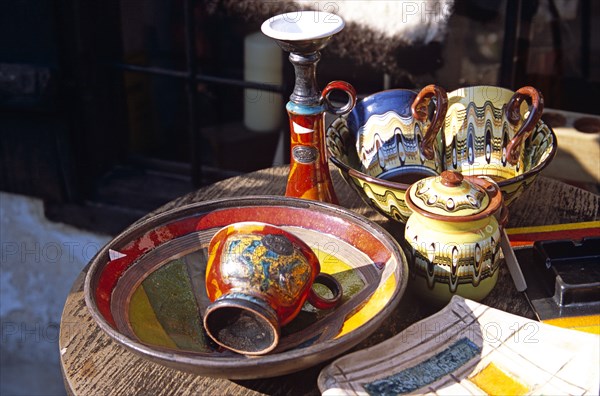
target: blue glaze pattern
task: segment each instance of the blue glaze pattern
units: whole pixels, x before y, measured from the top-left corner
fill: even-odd
[[[324,105],[305,105],[299,104],[289,101],[286,105],[286,110],[294,114],[301,115],[317,115],[324,112],[326,110]]]
[[[362,385],[368,394],[374,396],[378,396],[399,395],[409,393],[428,385],[453,372],[481,353],[481,348],[467,338],[462,338],[443,351],[432,357],[414,366],[401,371],[385,378],[369,383]]]

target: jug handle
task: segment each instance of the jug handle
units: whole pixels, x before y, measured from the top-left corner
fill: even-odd
[[[343,290],[341,285],[332,275],[324,273],[319,273],[316,277],[313,283],[318,283],[327,287],[332,293],[333,297],[327,298],[320,296],[311,286],[308,296],[309,303],[318,309],[330,309],[335,307],[340,301],[343,295]]]
[[[426,122],[428,113],[427,108],[430,102],[431,98],[435,96],[436,100],[436,107],[435,112],[421,144],[421,149],[424,157],[430,160],[434,159],[435,152],[433,147],[437,134],[441,128],[447,112],[448,104],[447,92],[441,87],[434,84],[430,84],[422,89],[418,94],[411,106],[411,112],[414,118],[422,122]]]
[[[521,154],[522,144],[529,136],[542,116],[544,105],[543,95],[536,88],[529,86],[524,86],[517,90],[508,103],[506,110],[506,116],[508,121],[513,125],[517,125],[521,119],[520,108],[523,101],[526,100],[529,104],[529,115],[517,132],[507,145],[506,149],[507,160],[511,165],[516,165]]]
[[[356,101],[356,92],[353,86],[347,82],[337,80],[339,81],[333,81],[328,84],[327,85],[322,92],[321,99],[325,104],[326,110],[331,113],[335,115],[343,115],[349,112],[354,108]],[[330,101],[328,96],[332,90],[340,90],[344,92],[348,96],[348,100],[346,104],[340,107],[334,106]]]

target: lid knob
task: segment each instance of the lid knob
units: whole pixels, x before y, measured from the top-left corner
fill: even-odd
[[[460,186],[464,178],[462,174],[458,172],[454,171],[443,171],[441,174],[441,182],[444,186],[451,187],[455,187]]]

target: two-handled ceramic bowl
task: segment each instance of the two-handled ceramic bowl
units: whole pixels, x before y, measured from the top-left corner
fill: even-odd
[[[351,113],[333,121],[327,132],[327,144],[331,161],[337,166],[345,179],[366,203],[388,218],[405,224],[412,212],[405,203],[405,195],[409,186],[424,177],[438,175],[445,170],[455,170],[467,175],[491,177],[498,183],[506,205],[510,206],[533,182],[541,170],[549,164],[557,150],[556,136],[550,127],[539,119],[543,110],[543,97],[534,87],[523,87],[515,92],[494,86],[478,86],[458,89],[447,94],[441,87],[429,86],[419,94],[408,90],[389,90],[376,93],[359,101]]]

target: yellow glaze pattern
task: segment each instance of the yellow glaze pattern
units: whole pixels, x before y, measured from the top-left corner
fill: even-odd
[[[133,294],[131,299],[129,315],[132,328],[134,332],[140,339],[158,346],[162,346],[170,348],[177,348],[176,344],[168,335],[159,321],[143,287],[140,285]]]
[[[588,316],[583,316],[567,317],[544,320],[543,322],[549,324],[554,325],[559,327],[568,328],[576,330],[590,333],[600,335],[600,315],[590,315]]]
[[[496,283],[501,257],[499,253],[501,236],[500,228],[496,216],[503,204],[496,185],[492,183],[486,188],[464,178],[461,174],[445,170],[440,177],[428,177],[411,186],[407,192],[407,205],[416,212],[408,219],[405,230],[405,238],[409,251],[409,263],[413,278],[410,286],[424,298],[441,303],[448,302],[453,294],[479,301],[488,295]]]
[[[501,369],[493,363],[491,363],[470,379],[473,383],[489,395],[498,395],[513,396],[524,395],[529,392],[529,388],[511,375]]]
[[[338,338],[360,327],[373,318],[376,314],[382,310],[391,298],[397,286],[397,282],[394,276],[392,274],[375,292],[371,298],[353,315],[346,319],[340,332],[336,338]]]
[[[357,329],[373,318],[379,312],[386,306],[392,297],[397,287],[397,280],[392,274],[377,288],[369,300],[364,304],[353,314],[346,318],[340,331],[335,338],[338,338]],[[359,278],[358,271],[331,252],[324,249],[313,249],[320,261],[322,272],[330,274],[337,278],[344,288],[344,299],[353,295],[365,286],[364,282]]]
[[[493,216],[475,222],[451,223],[429,219],[413,215],[406,224],[405,237],[410,246],[409,264],[414,277],[408,284],[421,296],[441,302],[446,302],[455,294],[478,301],[486,297],[496,284],[501,259],[499,242],[501,237],[497,222]]]
[[[446,186],[439,181],[442,177],[431,177],[420,180],[410,189],[410,199],[419,208],[430,213],[451,217],[467,216],[479,213],[485,209],[489,203],[489,198],[485,191],[480,187],[467,182],[463,180],[458,186]]]
[[[523,122],[521,121],[516,125],[509,123],[504,111],[515,92],[503,88],[492,86],[476,86],[457,89],[448,94],[449,105],[444,126],[444,139],[446,150],[446,169],[456,169],[465,174],[498,174],[505,178],[511,178],[524,173],[523,156],[515,166],[506,162],[506,146]],[[528,111],[527,103],[523,103],[520,110],[522,120],[526,118]]]

